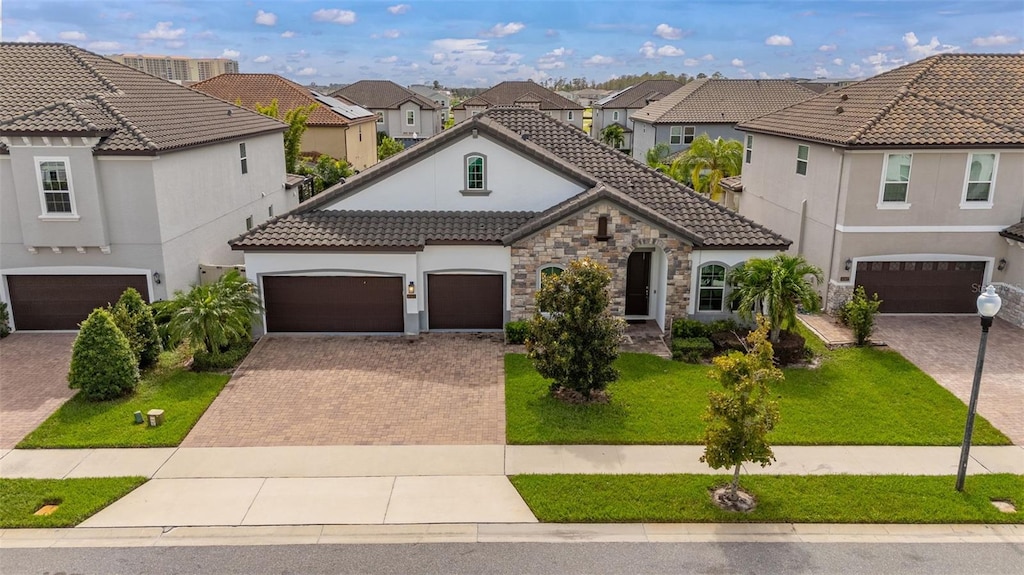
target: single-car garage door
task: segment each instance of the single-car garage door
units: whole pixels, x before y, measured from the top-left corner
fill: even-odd
[[[404,298],[402,277],[342,276],[267,276],[262,279],[268,332],[404,332]]]
[[[11,275],[6,277],[11,301],[11,309],[15,327],[19,330],[76,330],[94,309],[116,302],[127,287],[133,287],[141,294],[144,300],[149,301],[148,281],[146,275]]]
[[[428,278],[427,298],[430,329],[456,329],[463,330],[486,329],[501,329],[504,321],[504,277],[499,275],[430,274]]]
[[[864,287],[869,298],[873,292],[883,301],[879,311],[885,313],[976,313],[976,299],[984,279],[985,262],[908,261],[904,262],[866,262],[857,263],[856,285]]]

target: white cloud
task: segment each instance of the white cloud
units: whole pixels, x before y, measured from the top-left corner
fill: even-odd
[[[173,49],[184,47],[186,44],[186,42],[179,40],[170,40],[165,42],[165,46],[169,48],[175,48]]]
[[[406,14],[411,7],[407,4],[397,4],[399,5],[389,6],[387,9],[388,12],[394,15]]]
[[[819,45],[818,51],[823,52],[832,52],[837,50],[837,45],[835,44],[824,44],[820,46]]]
[[[276,14],[264,11],[261,9],[258,11],[254,21],[257,24],[267,26],[272,26],[276,25],[277,19]]]
[[[317,74],[317,69],[313,67],[306,67],[299,70],[295,73],[298,76],[313,76]]]
[[[761,72],[759,72],[759,78],[762,79],[770,79],[771,77],[769,74],[763,71]]]
[[[780,75],[779,77],[783,79],[787,79],[791,77],[791,75],[789,72],[785,72],[781,74]]]
[[[692,67],[696,66],[700,64],[700,60],[692,58],[688,58],[683,61],[685,66]]]
[[[172,29],[173,22],[169,21],[165,21],[156,23],[155,29],[139,34],[137,38],[144,40],[176,40],[183,36],[186,32],[185,28]]]
[[[610,57],[597,54],[582,62],[585,66],[608,65],[614,63],[614,59]]]
[[[313,13],[313,19],[317,21],[326,22],[330,22],[345,25],[350,25],[356,23],[356,13],[350,10],[332,9],[320,9]]]
[[[280,36],[283,38],[291,38],[295,36],[297,34],[293,31],[289,30],[282,32]]]
[[[735,58],[731,61],[731,65],[738,68],[743,68],[744,64],[743,60],[736,58]]]
[[[683,50],[671,45],[666,45],[656,48],[654,43],[649,41],[644,43],[639,52],[646,58],[673,57],[679,57],[685,54]]]
[[[59,33],[60,39],[70,41],[82,41],[88,39],[85,33],[78,31],[63,31]]]
[[[822,66],[817,66],[814,71],[815,77],[824,77],[826,78],[830,76],[830,74],[828,70]]]
[[[266,63],[271,61],[271,57],[268,55],[262,55],[253,59],[253,62],[258,63]]]
[[[495,25],[487,31],[481,34],[486,37],[495,37],[499,38],[515,34],[526,28],[524,24],[520,22],[510,22],[506,24],[500,23]]]
[[[15,41],[18,42],[43,42],[42,37],[38,35],[35,31],[30,30],[27,33],[17,37]]]
[[[711,54],[709,53],[704,55],[699,59],[706,61],[713,61],[715,57]]]
[[[474,38],[446,38],[432,41],[427,48],[432,57],[431,64],[440,67],[443,72],[464,82],[470,82],[474,85],[491,84],[495,83],[495,79],[526,78],[541,81],[549,77],[547,73],[533,66],[523,63],[523,54],[507,51],[498,51],[490,48],[486,40]],[[571,53],[566,49],[565,54]]]
[[[96,41],[88,44],[87,48],[92,51],[99,52],[115,52],[119,51],[123,48],[120,43],[113,41]]]
[[[537,61],[537,67],[542,70],[557,69],[565,68],[565,63],[563,58],[573,53],[562,46],[539,57]]]
[[[972,40],[972,45],[982,47],[999,46],[1003,46],[1015,43],[1019,41],[1019,38],[1014,36],[998,35],[993,35],[985,37],[977,37]]]
[[[236,50],[225,48],[219,57],[221,58],[236,59],[240,56],[240,52]]]
[[[657,26],[654,31],[654,35],[658,36],[665,39],[679,39],[683,37],[683,33],[682,29],[673,27],[667,24],[663,23]]]
[[[379,63],[394,63],[398,62],[399,58],[394,55],[386,57],[380,58],[379,57],[376,61]]]
[[[836,58],[832,60],[832,63],[837,66],[842,66],[844,62],[842,58]]]
[[[793,43],[789,36],[782,35],[773,35],[768,37],[765,41],[765,45],[774,46],[792,46]]]
[[[371,37],[374,38],[380,38],[395,39],[401,37],[401,32],[396,29],[388,29],[378,34],[372,34]]]
[[[874,73],[877,74],[899,67],[907,63],[903,58],[897,57],[889,57],[889,55],[883,52],[879,52],[875,54],[862,59],[862,62],[870,65]],[[857,65],[853,64],[850,69]],[[857,66],[859,74],[860,67]]]
[[[861,66],[855,63],[851,63],[848,69],[848,73],[852,76],[856,77],[861,75],[863,71]]]
[[[922,58],[942,53],[957,51],[960,47],[941,43],[934,35],[928,44],[921,44],[916,36],[913,32],[908,32],[902,38],[905,46],[910,54],[918,58]]]

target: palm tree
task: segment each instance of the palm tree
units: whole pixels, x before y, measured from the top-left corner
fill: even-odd
[[[622,126],[618,124],[612,124],[601,130],[601,141],[607,145],[617,149],[623,147],[625,140],[624,130]]]
[[[738,305],[738,313],[742,318],[750,320],[762,313],[771,323],[770,341],[777,343],[781,329],[791,330],[796,324],[796,309],[798,303],[809,311],[817,311],[820,305],[820,298],[813,286],[823,282],[823,274],[820,268],[807,262],[803,256],[793,256],[781,253],[765,259],[753,258],[737,266],[728,277],[733,288],[729,302]]]
[[[669,175],[680,181],[687,179],[696,191],[711,196],[717,195],[719,182],[724,178],[740,174],[742,165],[743,149],[742,143],[736,140],[726,140],[720,137],[712,140],[705,134],[701,134],[691,144],[689,148],[670,166]]]
[[[188,292],[177,292],[172,305],[174,309],[168,327],[172,339],[176,341],[188,340],[195,346],[200,346],[208,353],[217,353],[224,347],[249,337],[253,318],[261,309],[255,285],[247,281],[237,270],[232,270],[212,284],[195,286]]]
[[[665,163],[671,153],[669,145],[663,142],[657,144],[646,152],[646,162],[648,166],[662,172],[669,172],[669,166]]]

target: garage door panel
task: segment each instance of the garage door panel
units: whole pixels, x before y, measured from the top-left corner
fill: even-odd
[[[457,329],[462,330],[485,329],[501,329],[504,322],[504,277],[499,275],[441,274],[430,274],[428,278],[428,288],[427,292],[429,323],[430,329]]]
[[[20,330],[76,330],[94,309],[114,303],[128,287],[134,287],[147,302],[150,298],[146,275],[10,275],[7,280],[11,301],[11,310],[15,325]]]
[[[979,288],[984,278],[985,262],[906,261],[902,262],[858,262],[857,268],[856,285],[864,287],[867,294],[877,293],[882,302],[880,311],[884,313],[972,313],[976,311],[975,301]]]
[[[263,278],[264,297],[268,332],[404,332],[404,305],[402,277],[347,276],[268,276]]]

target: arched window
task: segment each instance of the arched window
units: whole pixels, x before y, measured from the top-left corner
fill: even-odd
[[[538,267],[537,284],[537,288],[540,288],[545,277],[554,276],[558,276],[564,272],[564,266],[556,264],[546,264]]]
[[[725,307],[726,277],[726,266],[719,264],[706,264],[700,268],[699,275],[698,311],[723,311]]]
[[[468,191],[482,191],[486,189],[486,158],[481,154],[470,154],[465,157],[465,189]]]

